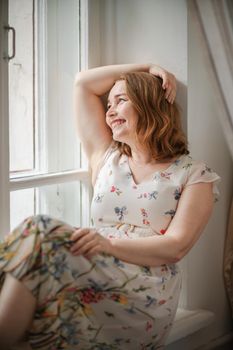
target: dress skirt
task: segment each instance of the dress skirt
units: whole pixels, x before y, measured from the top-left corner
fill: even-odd
[[[88,259],[83,256],[73,256],[70,252],[71,242],[70,238],[75,228],[63,222],[45,215],[37,215],[26,219],[8,235],[0,245],[0,286],[4,280],[5,273],[10,273],[24,284],[36,298],[37,302],[35,316],[28,335],[28,340],[32,349],[49,350],[67,349],[72,350],[149,350],[162,349],[171,328],[177,308],[181,286],[181,274],[177,264],[163,265],[157,267],[139,266],[127,263],[107,254],[100,254]],[[127,239],[151,235],[149,229],[145,235],[145,229],[135,227],[132,231],[128,224],[119,226],[102,227],[98,231],[107,237],[116,239],[119,237]]]

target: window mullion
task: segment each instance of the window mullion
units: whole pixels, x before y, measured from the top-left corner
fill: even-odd
[[[37,77],[36,92],[36,117],[35,115],[36,124],[35,128],[36,130],[35,134],[36,144],[36,171],[44,172],[44,173],[48,171],[48,138],[47,131],[48,127],[46,119],[47,111],[47,104],[48,106],[47,97],[48,92],[47,85],[47,41],[47,4],[46,0],[42,0],[35,3],[37,16],[35,16],[37,23],[36,27],[37,27],[36,33],[37,37],[37,48],[35,58],[35,64],[36,68],[35,70]]]
[[[10,189],[11,191],[24,189],[37,187],[50,185],[63,183],[68,182],[85,181],[89,181],[90,176],[89,175],[88,171],[80,169],[76,170],[62,172],[46,174],[41,174],[29,176],[17,177],[10,180]]]

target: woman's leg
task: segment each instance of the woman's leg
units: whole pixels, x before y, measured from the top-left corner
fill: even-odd
[[[11,232],[0,245],[0,349],[4,350],[19,341],[25,334],[26,330],[30,327],[30,337],[32,337],[34,342],[39,342],[48,336],[55,337],[56,333],[53,329],[53,324],[57,322],[56,312],[60,310],[58,306],[59,302],[55,296],[61,292],[63,284],[67,287],[67,283],[73,283],[73,278],[69,268],[69,263],[66,258],[72,257],[69,252],[71,242],[70,237],[74,230],[72,226],[58,220],[45,215],[37,215],[26,219]],[[33,320],[33,332],[30,325]],[[36,319],[32,316],[37,312]]]
[[[0,294],[0,346],[1,350],[5,350],[19,341],[22,340],[32,321],[35,309],[36,304],[36,300],[27,288],[20,282],[10,274],[6,274],[5,280]]]

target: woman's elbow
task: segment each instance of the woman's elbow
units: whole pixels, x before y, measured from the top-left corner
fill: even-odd
[[[178,242],[177,247],[177,249],[175,251],[173,257],[172,255],[172,259],[173,263],[176,263],[182,260],[187,253],[188,253],[191,248],[191,246],[190,245],[186,246],[181,247],[183,246]]]
[[[78,72],[75,76],[74,83],[75,87],[85,86],[85,72]]]
[[[157,267],[163,265],[169,265],[177,263],[181,260],[182,257],[177,255],[173,255],[171,256],[167,256],[164,258],[162,258],[154,257],[152,261],[149,265],[152,267]]]
[[[179,252],[171,258],[171,263],[178,263],[181,259],[182,261],[182,257],[183,258],[185,254],[181,251],[182,252]]]
[[[177,263],[184,257],[180,254],[175,254],[170,256],[166,259],[165,263],[168,264],[172,264]]]
[[[182,247],[182,245],[178,240],[174,239],[173,238],[172,244],[172,248],[169,256],[168,257],[168,263],[172,264],[177,263],[186,255],[187,251],[188,250],[184,247]]]
[[[159,239],[164,240],[163,249],[160,250],[160,254],[158,256],[158,252],[154,255],[153,253],[153,266],[157,266],[165,264],[172,264],[177,263],[186,255],[187,251],[187,250],[182,243],[176,237],[172,236],[160,236]]]

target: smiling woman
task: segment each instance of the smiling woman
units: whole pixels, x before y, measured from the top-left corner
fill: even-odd
[[[137,151],[134,157],[132,157],[135,140],[137,150],[144,147],[145,152],[148,152],[148,161],[142,164],[143,166],[147,163],[152,162],[156,163],[156,167],[161,162],[166,162],[173,161],[175,156],[182,154],[188,154],[187,143],[186,137],[182,129],[180,114],[177,104],[169,103],[165,100],[166,93],[162,86],[162,79],[151,74],[134,72],[125,74],[121,79],[116,82],[110,92],[108,102],[106,117],[107,124],[112,128],[113,134],[113,138],[120,151],[130,156],[135,164],[140,167],[140,162],[137,162]],[[127,131],[132,135],[126,139],[121,134]],[[120,135],[115,134],[115,125],[121,125],[116,130],[120,132]],[[113,97],[113,104],[109,103]],[[132,137],[133,143],[129,143]]]
[[[112,130],[113,134],[113,139],[120,142],[125,143],[130,140],[135,132],[138,116],[133,104],[129,98],[126,93],[126,84],[124,80],[121,80],[116,82],[110,92],[108,100],[108,104],[106,116],[106,121],[109,126]]]
[[[20,339],[29,328],[29,342],[33,348],[46,350],[67,348],[72,350],[111,349],[117,350],[162,349],[172,326],[178,303],[181,286],[181,274],[177,263],[189,251],[200,236],[211,215],[214,201],[218,199],[217,183],[221,179],[204,162],[192,159],[187,148],[187,142],[181,127],[178,110],[175,103],[176,85],[174,76],[157,65],[131,65],[102,66],[78,74],[75,85],[75,96],[78,133],[90,164],[94,189],[91,209],[93,226],[76,228],[50,217],[41,215],[28,218],[12,232],[0,246],[1,257],[0,266],[2,275],[5,279],[0,297],[0,340],[5,348]],[[101,101],[101,95],[109,92],[107,113]],[[16,316],[13,309],[17,303],[19,312]],[[18,305],[19,297],[22,303]]]
[[[125,86],[124,82],[120,88],[120,89],[122,92],[113,96],[113,100],[116,105],[116,107],[119,105],[121,105],[125,106],[124,102],[128,102],[129,103],[131,102],[128,97],[123,91],[125,91]],[[121,117],[121,118],[118,117],[116,118],[106,118],[107,125],[108,124],[113,131],[115,127],[122,124],[126,122],[126,119]],[[115,113],[113,111],[113,113],[109,111],[110,109],[112,112],[113,107],[112,106],[114,105],[110,104],[110,99],[108,99],[107,111],[106,116],[110,116],[112,115],[114,117]],[[117,82],[117,85],[119,85],[119,82]]]
[[[109,94],[106,116],[106,122],[112,130],[113,140],[121,153],[129,156],[128,162],[134,181],[138,183],[148,178],[157,170],[164,170],[183,154],[188,154],[187,141],[182,129],[180,115],[176,102],[171,104],[165,101],[166,90],[162,89],[162,79],[151,74],[140,72],[131,72],[124,75],[118,80],[115,83]],[[144,156],[140,155],[139,149],[144,150]]]

